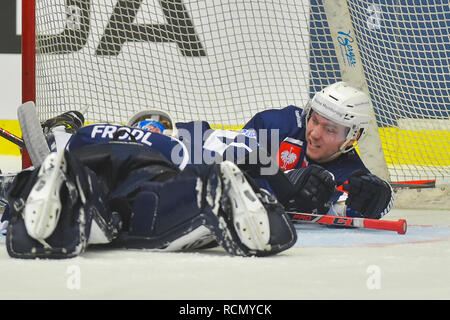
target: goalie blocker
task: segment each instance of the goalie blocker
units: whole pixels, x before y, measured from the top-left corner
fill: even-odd
[[[297,236],[294,228],[281,205],[270,195],[259,189],[233,164],[227,161],[220,164],[191,166],[181,171],[160,154],[134,143],[118,143],[113,141],[105,144],[87,146],[77,150],[75,155],[64,150],[64,154],[50,153],[41,166],[32,171],[24,171],[18,174],[9,193],[9,202],[11,206],[11,218],[8,228],[6,243],[9,256],[17,258],[69,258],[82,254],[90,244],[105,244],[116,247],[154,249],[171,251],[197,249],[220,245],[232,255],[249,256],[273,255],[289,248],[296,242]]]

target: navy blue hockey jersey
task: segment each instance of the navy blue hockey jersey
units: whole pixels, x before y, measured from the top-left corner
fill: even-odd
[[[334,202],[343,201],[347,198],[342,190],[342,186],[348,179],[353,172],[357,170],[369,171],[360,158],[356,151],[352,150],[331,161],[324,163],[317,163],[307,158],[306,153],[307,144],[306,141],[306,118],[302,115],[303,109],[292,105],[281,109],[274,109],[263,111],[257,114],[245,125],[243,130],[247,131],[252,131],[257,138],[260,144],[279,145],[278,150],[271,150],[276,153],[276,158],[280,167],[284,170],[288,170],[303,167],[309,164],[315,164],[319,165],[333,174],[335,178],[338,188],[332,200]],[[263,137],[264,142],[258,134],[262,129],[278,131],[277,135],[268,136],[269,138]],[[361,216],[347,207],[347,216]],[[277,139],[276,143],[272,142],[273,138]]]
[[[143,130],[139,128],[110,124],[95,124],[82,127],[77,133],[70,138],[67,144],[67,150],[72,151],[83,146],[94,144],[104,143],[113,140],[126,142],[129,141],[134,141],[159,152],[169,160],[183,170],[189,162],[189,153],[184,144],[175,138],[164,135]]]
[[[287,170],[304,167],[309,163],[314,163],[314,161],[309,160],[306,155],[306,150],[307,146],[306,139],[306,120],[302,113],[302,109],[292,105],[281,109],[274,109],[263,111],[255,115],[244,127],[245,132],[252,131],[261,145],[266,144],[279,145],[278,150],[273,150],[277,154],[276,158],[280,166],[283,170]],[[365,166],[356,151],[352,150],[329,162],[318,164],[333,173],[337,182],[342,183],[346,181],[353,171],[360,169],[369,172]],[[279,131],[277,135],[268,136],[267,141],[262,141],[259,135],[260,129]],[[272,141],[273,137],[277,138],[276,144]]]

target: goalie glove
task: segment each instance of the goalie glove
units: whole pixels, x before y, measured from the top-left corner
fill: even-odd
[[[372,174],[365,172],[362,170],[356,170],[350,177],[347,183],[343,185],[343,190],[348,192],[348,197],[346,200],[346,205],[358,212],[365,218],[379,219],[389,212],[392,207],[394,199],[393,190],[387,182]]]
[[[336,184],[333,175],[328,171],[317,165],[310,165],[304,168],[288,171],[286,174],[294,187],[292,196],[288,203],[289,204],[284,204],[287,209],[302,212],[316,212],[322,214],[327,213],[331,206],[331,197],[334,193],[336,189]]]

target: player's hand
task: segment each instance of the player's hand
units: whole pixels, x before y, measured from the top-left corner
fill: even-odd
[[[347,183],[343,185],[343,190],[348,192],[348,197],[346,201],[346,205],[358,212],[365,218],[379,219],[389,211],[393,203],[393,194],[392,189],[387,182],[372,174],[365,172],[362,170],[356,170],[350,177]]]
[[[287,209],[290,210],[292,209],[301,212],[315,212],[323,214],[327,213],[331,205],[330,199],[336,189],[336,184],[333,175],[328,171],[317,165],[310,165],[304,168],[292,170],[286,173],[289,179],[294,186],[294,191]]]

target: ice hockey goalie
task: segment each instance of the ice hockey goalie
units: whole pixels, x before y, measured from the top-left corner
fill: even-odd
[[[291,247],[297,241],[297,235],[283,208],[272,195],[257,187],[236,165],[228,161],[219,164],[190,166],[182,171],[158,152],[142,147],[140,143],[112,141],[102,144],[89,145],[70,152],[66,150],[50,153],[37,169],[20,172],[16,177],[8,195],[11,213],[6,242],[9,255],[16,258],[42,258],[57,259],[74,257],[83,253],[90,244],[100,244],[106,247],[139,248],[174,251],[197,249],[221,245],[229,254],[244,256],[261,256],[277,254]]]

